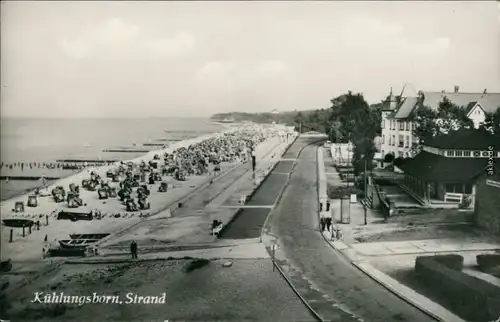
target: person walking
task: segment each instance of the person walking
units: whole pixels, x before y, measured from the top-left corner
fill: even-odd
[[[326,218],[322,217],[320,219],[321,232],[324,232],[325,230],[325,223],[326,225],[325,219]]]
[[[138,247],[136,242],[134,241],[133,240],[130,246],[130,248],[132,259],[136,259],[138,258],[137,255],[137,251]]]
[[[327,229],[330,233],[330,229],[332,225],[332,218],[330,217],[327,217],[325,220]]]

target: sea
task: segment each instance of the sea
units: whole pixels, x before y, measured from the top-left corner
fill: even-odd
[[[154,118],[132,119],[119,118],[113,119],[52,119],[46,118],[34,119],[27,119],[1,118],[1,151],[0,158],[4,165],[1,171],[2,179],[0,183],[0,199],[4,200],[23,193],[41,185],[41,181],[17,180],[3,180],[5,176],[29,176],[64,177],[75,173],[75,170],[50,169],[35,167],[31,169],[25,166],[23,170],[18,167],[11,169],[5,165],[19,162],[54,163],[58,160],[106,160],[123,161],[136,158],[150,151],[160,149],[162,144],[167,145],[183,140],[224,130],[223,125],[201,118]],[[116,152],[117,150],[142,150],[139,152]],[[103,150],[111,150],[115,152],[103,152]]]

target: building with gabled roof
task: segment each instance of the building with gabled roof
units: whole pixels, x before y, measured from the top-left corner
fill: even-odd
[[[422,151],[413,158],[408,160],[399,167],[405,172],[405,185],[412,193],[424,203],[461,202],[466,195],[474,195],[474,188],[475,180],[483,174],[500,173],[500,135],[493,135],[485,130],[475,129],[461,129],[423,143]],[[500,189],[498,192],[500,197]]]
[[[404,96],[403,93],[397,98],[393,98],[392,91],[386,100],[392,102],[385,105],[388,107],[382,112],[382,143],[381,148],[382,156],[390,153],[396,157],[401,157],[405,158],[414,156],[414,149],[418,142],[417,138],[412,134],[415,124],[411,120],[419,106],[427,106],[432,109],[437,110],[445,97],[451,101],[450,102],[467,110],[467,116],[473,121],[476,128],[485,120],[486,113],[493,113],[500,105],[500,93],[489,93],[485,90],[481,93],[471,93],[459,92],[459,87],[455,86],[454,92],[447,92],[443,91],[439,92],[419,91],[417,96]]]
[[[422,147],[422,151],[413,158],[406,161],[400,167],[404,172],[404,180],[403,189],[423,205],[444,206],[448,207],[453,206],[474,210],[476,223],[500,237],[500,135],[493,135],[482,129],[461,129],[425,142]]]

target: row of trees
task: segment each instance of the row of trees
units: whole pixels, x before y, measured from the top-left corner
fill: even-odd
[[[328,109],[321,109],[307,115],[299,112],[294,119],[294,124],[298,130],[307,131],[315,131],[327,134],[332,142],[341,143],[346,143],[351,142],[353,145],[353,164],[355,168],[355,174],[358,174],[364,170],[364,161],[367,160],[367,167],[371,170],[373,157],[376,151],[373,139],[381,134],[381,110],[382,104],[369,105],[364,98],[362,94],[355,94],[350,91],[331,100],[331,107]]]

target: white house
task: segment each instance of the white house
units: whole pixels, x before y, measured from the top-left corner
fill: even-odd
[[[396,157],[413,157],[414,155],[412,148],[418,144],[417,139],[412,133],[415,124],[410,121],[410,117],[414,114],[420,103],[437,111],[440,102],[446,97],[454,104],[465,108],[468,112],[468,117],[472,119],[476,128],[485,120],[485,113],[493,113],[500,105],[500,93],[487,93],[487,91],[480,93],[467,93],[459,92],[459,87],[455,86],[454,92],[425,92],[421,91],[415,96],[411,96],[403,97],[403,95],[396,97],[392,94],[392,88],[390,94],[384,102],[382,113],[382,137],[381,154],[384,156],[390,153]]]

